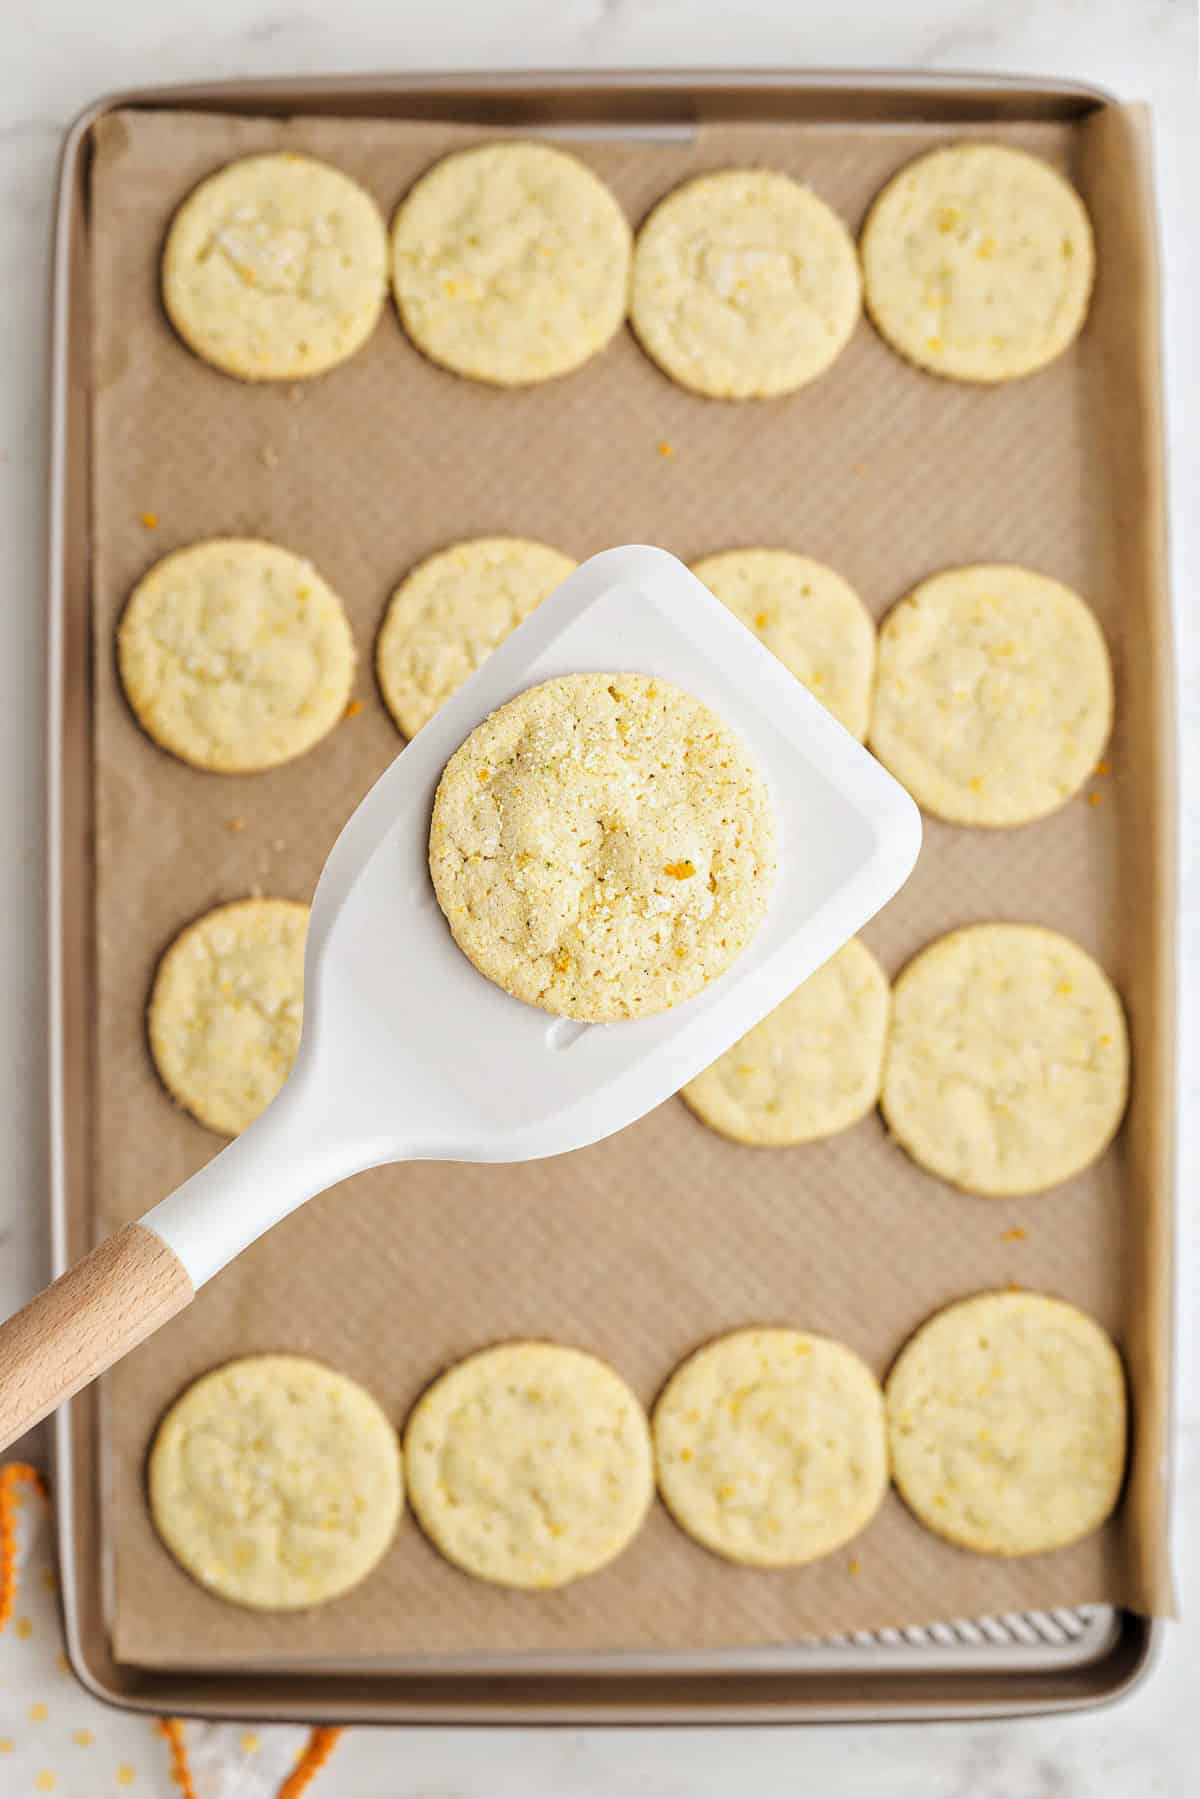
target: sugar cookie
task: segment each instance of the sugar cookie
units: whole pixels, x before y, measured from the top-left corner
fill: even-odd
[[[410,739],[504,639],[566,578],[576,565],[569,557],[543,544],[510,536],[463,541],[428,558],[411,571],[392,597],[377,643],[376,668],[383,697],[399,729]]]
[[[935,941],[906,966],[895,982],[881,1098],[884,1117],[899,1143],[925,1168],[969,1192],[998,1196],[1033,1193],[1069,1179],[1101,1155],[1119,1126],[1128,1090],[1128,1040],[1121,1002],[1104,972],[1077,944],[1053,931],[1030,925],[995,923],[963,928]]]
[[[828,961],[711,1066],[681,1090],[682,1098],[701,1120],[725,1136],[749,1145],[782,1146],[808,1142],[844,1130],[871,1111],[878,1100],[889,1004],[888,980],[875,958],[861,941],[853,937]]]
[[[652,1420],[659,1489],[681,1529],[714,1552],[738,1563],[780,1568],[810,1562],[843,1546],[866,1526],[886,1495],[888,1472],[882,1393],[872,1373],[853,1352],[831,1339],[789,1329],[749,1329],[715,1340],[688,1359],[672,1376],[655,1407]]]
[[[1074,187],[1044,161],[1019,149],[968,142],[934,150],[908,164],[884,187],[869,214],[860,240],[867,310],[883,336],[907,359],[937,374],[975,382],[1003,382],[1035,372],[1060,354],[1079,333],[1086,315],[1094,271],[1093,235],[1088,215]]]
[[[640,1529],[653,1495],[653,1466],[648,1424],[639,1401],[613,1370],[590,1354],[551,1343],[519,1342],[485,1350],[456,1365],[429,1388],[411,1414],[405,1433],[405,1458],[413,1511],[444,1556],[478,1578],[513,1587],[556,1588],[604,1566],[620,1553]]]
[[[194,766],[222,773],[254,772],[288,761],[309,749],[343,717],[355,671],[355,645],[340,601],[309,562],[274,545],[252,540],[226,539],[197,543],[156,563],[133,590],[118,630],[118,667],[129,703],[147,734],[162,747]]]
[[[902,1497],[926,1528],[964,1548],[1005,1557],[1041,1553],[1075,1542],[1099,1527],[1116,1505],[1126,1458],[1126,1395],[1121,1361],[1109,1337],[1091,1317],[1062,1301],[1037,1293],[1005,1291],[979,1295],[942,1309],[918,1330],[898,1356],[886,1382],[888,1431],[894,1478]]]
[[[875,626],[854,589],[828,566],[788,551],[744,548],[710,556],[694,564],[691,571],[739,618],[860,742],[867,734],[875,656]]]
[[[729,967],[750,943],[765,915],[774,871],[774,826],[766,784],[737,736],[695,697],[661,680],[629,673],[567,675],[521,693],[478,726],[447,764],[434,803],[429,860],[437,896],[458,944],[480,971],[516,997],[562,1015],[596,1022],[664,1011],[695,994]]]
[[[1106,643],[1093,613],[1069,587],[1030,570],[1002,564],[953,568],[924,581],[886,617],[880,630],[876,687],[870,732],[870,748],[925,809],[956,824],[1016,826],[1048,814],[1076,793],[1096,767],[1112,726],[1113,683]]]
[[[861,296],[858,262],[853,240],[838,216],[814,193],[781,173],[749,167],[697,177],[674,190],[656,206],[637,236],[633,271],[631,322],[646,352],[675,382],[707,396],[733,399],[764,398],[791,392],[825,372],[848,342],[859,317]]]
[[[305,939],[309,907],[289,900],[261,898],[225,904],[203,915],[178,935],[159,963],[148,1010],[149,1041],[156,1068],[171,1094],[208,1128],[233,1137],[245,1129],[274,1098],[291,1070],[301,1031]]]
[[[159,1427],[148,1463],[149,1499],[154,1525],[170,1552],[197,1581],[227,1601],[262,1610],[298,1610],[336,1598],[362,1580],[387,1552],[403,1508],[403,1473],[397,1433],[373,1398],[356,1383],[320,1363],[291,1355],[259,1355],[231,1362],[198,1380],[171,1407]]]
[[[179,335],[198,356],[227,373],[248,381],[291,380],[320,374],[354,354],[372,333],[386,296],[387,250],[385,224],[372,198],[343,172],[300,154],[276,153],[249,157],[229,164],[202,182],[181,205],[172,222],[163,252],[162,291],[166,312]]]
[[[632,238],[626,217],[607,186],[579,159],[544,143],[488,143],[447,156],[418,181],[401,205],[392,230],[392,279],[405,331],[432,360],[464,376],[506,387],[534,383],[572,372],[607,345],[625,320]]]

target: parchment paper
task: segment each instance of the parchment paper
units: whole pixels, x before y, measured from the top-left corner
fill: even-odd
[[[613,1141],[530,1167],[401,1166],[365,1174],[304,1208],[204,1289],[193,1307],[117,1368],[109,1383],[106,1525],[116,1654],[132,1663],[192,1666],[464,1650],[745,1645],[954,1616],[1107,1600],[1155,1611],[1169,1602],[1161,1528],[1161,1295],[1147,1292],[1138,1243],[1166,1197],[1146,1190],[1130,1157],[1133,1126],[1099,1166],[1047,1195],[1009,1203],[962,1196],[911,1166],[874,1117],[822,1146],[757,1152],[720,1140],[673,1100]],[[939,381],[904,365],[864,322],[833,371],[794,397],[766,404],[722,404],[691,396],[658,373],[627,332],[576,376],[511,394],[458,380],[421,359],[388,309],[364,352],[326,378],[296,386],[245,386],[209,369],[175,340],[157,301],[157,257],[172,210],[198,180],[233,156],[280,145],[328,157],[366,185],[389,216],[412,180],[443,152],[482,135],[472,129],[327,119],[275,121],[126,112],[103,122],[93,177],[95,650],[97,682],[99,1186],[103,1228],[136,1216],[214,1154],[220,1142],[167,1100],[145,1050],[144,1007],[157,956],[185,922],[215,903],[255,891],[307,899],[336,830],[400,745],[372,681],[372,643],[391,589],[414,562],[455,539],[493,531],[534,535],[580,557],[624,540],[660,543],[687,559],[736,545],[786,545],[832,563],[880,614],[925,573],[962,561],[1014,560],[1058,576],[1088,596],[1107,631],[1118,674],[1113,772],[1048,821],[998,834],[928,823],[917,875],[866,935],[891,972],[941,930],[993,916],[1040,922],[1075,935],[1128,990],[1138,973],[1117,876],[1140,842],[1126,699],[1145,621],[1136,567],[1116,528],[1134,394],[1120,371],[1150,275],[1135,266],[1104,186],[1124,143],[1108,125],[1007,127],[986,135],[1031,146],[1079,179],[1097,218],[1101,275],[1082,342],[1042,375],[993,390]],[[659,1505],[635,1544],[609,1569],[556,1594],[515,1594],[474,1582],[440,1560],[409,1516],[381,1567],[353,1594],[307,1615],[273,1617],[240,1610],[202,1592],[157,1543],[144,1500],[144,1457],[161,1412],[194,1376],[236,1354],[283,1349],[322,1357],[368,1386],[399,1424],[427,1381],[476,1346],[526,1334],[561,1339],[608,1357],[648,1403],[678,1361],[709,1336],[749,1323],[790,1322],[845,1339],[882,1375],[909,1332],[948,1300],[1009,1281],[1058,1293],[1095,1312],[1131,1356],[1138,1427],[1130,1497],[1114,1522],[1077,1548],[1022,1561],[993,1560],[953,1550],[915,1524],[895,1494],[850,1549],[797,1572],[743,1571],[712,1557],[677,1531]],[[194,772],[154,747],[133,723],[114,676],[113,625],[136,578],[169,549],[215,534],[259,534],[311,557],[345,600],[359,644],[361,713],[300,761],[265,775],[229,778]],[[945,129],[722,126],[687,142],[573,142],[638,222],[659,195],[698,170],[761,161],[811,182],[855,229],[883,180]]]

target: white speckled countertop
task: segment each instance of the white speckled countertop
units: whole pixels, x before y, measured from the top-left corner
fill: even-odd
[[[102,10],[71,0],[16,6],[0,8],[0,540],[4,547],[0,617],[0,1048],[0,1317],[41,1284],[46,1265],[43,1051],[42,680],[45,375],[49,220],[55,165],[64,129],[86,102],[111,89],[153,82],[279,73],[513,67],[829,66],[1018,72],[1087,79],[1153,105],[1166,270],[1169,436],[1183,778],[1180,1329],[1175,1557],[1185,1621],[1171,1627],[1159,1667],[1125,1702],[1098,1714],[1026,1722],[864,1729],[674,1731],[352,1732],[316,1788],[322,1799],[583,1799],[633,1790],[655,1799],[716,1799],[717,1794],[883,1796],[893,1799],[1177,1799],[1200,1790],[1200,1272],[1200,1230],[1193,1207],[1200,1180],[1200,633],[1194,599],[1200,584],[1200,380],[1195,322],[1200,289],[1195,197],[1200,154],[1196,0],[847,0],[825,7],[782,0],[457,0],[170,0],[114,0]]]

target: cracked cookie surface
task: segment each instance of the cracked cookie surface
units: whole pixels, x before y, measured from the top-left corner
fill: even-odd
[[[341,720],[349,698],[356,660],[353,638],[340,600],[309,561],[270,543],[224,538],[192,545],[156,562],[134,589],[118,626],[118,667],[129,703],[143,728],[156,743],[193,766],[221,773],[245,773],[273,767],[307,751]]]
[[[385,224],[373,199],[342,171],[309,157],[275,152],[234,161],[202,182],[184,201],[174,216],[162,254],[163,306],[180,337],[199,357],[227,373],[248,381],[293,380],[322,373],[353,355],[373,331],[386,297],[387,247]]]
[[[815,193],[780,172],[752,168],[726,170],[689,180],[658,203],[637,236],[631,297],[631,324],[648,355],[678,384],[710,397],[732,399],[766,398],[791,392],[825,372],[849,341],[860,314],[861,288],[855,243],[840,219]]]
[[[739,738],[700,700],[665,681],[630,672],[563,676],[521,693],[478,726],[447,764],[434,802],[429,863],[438,900],[458,944],[479,970],[515,997],[554,1013],[586,1021],[606,1021],[658,1013],[693,996],[730,967],[751,941],[765,916],[774,873],[774,826],[767,785]]]

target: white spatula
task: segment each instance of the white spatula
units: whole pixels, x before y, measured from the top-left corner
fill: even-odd
[[[199,1286],[306,1199],[361,1169],[407,1159],[520,1161],[564,1153],[619,1130],[676,1092],[785,997],[895,894],[912,870],[921,841],[918,810],[900,786],[677,560],[657,548],[627,547],[600,554],[579,568],[432,719],[371,790],[340,834],[318,883],[307,938],[302,1042],[292,1074],[274,1102],[242,1135],[138,1223],[121,1228],[0,1328],[0,1447],[11,1441],[186,1306]],[[597,1027],[555,1019],[506,995],[477,972],[453,942],[435,899],[426,861],[431,803],[444,763],[483,717],[521,691],[553,676],[578,671],[639,671],[663,677],[702,698],[749,743],[768,779],[777,820],[778,873],[767,920],[735,968],[693,1000],[661,1015]]]

